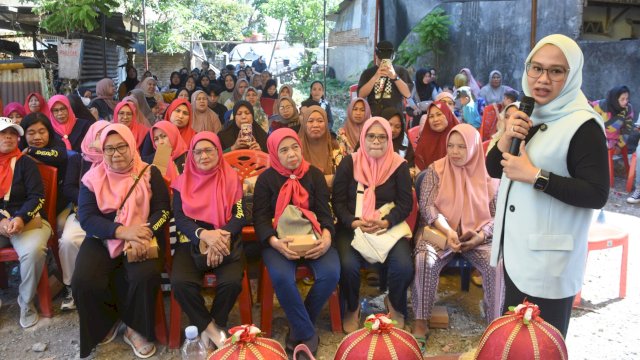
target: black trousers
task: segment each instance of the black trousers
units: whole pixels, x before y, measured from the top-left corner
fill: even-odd
[[[381,276],[386,276],[385,280],[389,290],[389,300],[394,309],[407,316],[407,291],[413,280],[414,272],[414,265],[409,241],[401,239],[391,249],[383,266],[385,270],[381,272]],[[353,238],[353,230],[340,227],[336,235],[336,243],[339,254],[341,270],[340,281],[340,295],[344,309],[352,312],[356,310],[359,304],[360,276],[360,268],[370,264],[350,245]]]
[[[242,289],[243,270],[244,265],[242,260],[225,263],[210,271],[216,275],[217,282],[215,288],[216,294],[210,311],[206,309],[204,298],[201,291],[204,272],[197,268],[190,252],[190,243],[178,244],[173,257],[171,283],[175,298],[192,323],[202,332],[213,319],[218,327],[226,327],[229,315]]]
[[[505,300],[502,311],[503,315],[507,311],[509,306],[516,306],[521,303],[526,298],[528,302],[538,305],[541,312],[540,315],[544,320],[559,330],[565,339],[567,334],[574,298],[574,296],[560,299],[551,299],[541,298],[529,295],[520,291],[510,278],[505,268],[504,274],[505,282]]]
[[[142,262],[128,263],[123,255],[112,259],[102,241],[94,238],[86,238],[81,245],[77,258],[71,285],[80,321],[80,357],[88,357],[98,343],[102,341],[118,319],[122,320],[126,325],[151,341],[155,340],[155,308],[157,296],[160,286],[160,279],[162,259],[147,260]]]

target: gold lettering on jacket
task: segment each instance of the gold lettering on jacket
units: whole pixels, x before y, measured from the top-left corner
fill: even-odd
[[[35,209],[30,212],[26,212],[29,217],[33,217],[43,208],[45,201],[45,199],[43,198],[39,198],[38,200],[38,204],[35,208]]]
[[[241,199],[235,204],[236,208],[236,216],[234,216],[238,219],[242,219],[244,216],[243,210],[242,207],[242,199]]]
[[[34,154],[36,155],[45,156],[58,157],[59,154],[57,150],[52,149],[50,150],[36,150]]]
[[[160,228],[166,223],[170,216],[170,212],[167,210],[162,210],[162,215],[158,221],[152,226],[153,232],[158,231],[159,227]]]

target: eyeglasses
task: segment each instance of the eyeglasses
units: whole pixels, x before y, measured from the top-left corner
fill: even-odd
[[[293,109],[293,106],[289,105],[287,106],[282,106],[278,109],[283,110],[289,110]]]
[[[119,154],[123,154],[128,151],[129,145],[125,144],[121,144],[123,145],[119,145],[116,147],[106,147],[103,149],[103,153],[108,156],[111,156],[115,154],[116,150]]]
[[[538,64],[526,63],[526,69],[527,75],[532,78],[540,78],[546,70],[548,76],[551,81],[557,82],[564,81],[570,69],[566,69],[561,66],[553,66],[548,68],[544,68]]]
[[[373,143],[376,139],[380,143],[384,143],[388,140],[388,136],[385,134],[380,134],[378,135],[370,133],[365,136],[366,141]]]
[[[212,147],[207,147],[209,148],[200,149],[196,149],[192,150],[194,156],[198,157],[202,156],[203,153],[210,157],[216,152],[216,148]]]
[[[53,108],[52,107],[51,112],[55,114],[55,113],[59,113],[68,112],[67,108],[65,107],[62,107],[58,108]]]

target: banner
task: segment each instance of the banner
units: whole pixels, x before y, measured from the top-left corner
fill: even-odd
[[[83,39],[64,39],[59,42],[58,47],[58,51],[59,77],[66,79],[79,79],[81,70],[80,63],[82,57],[83,43]]]

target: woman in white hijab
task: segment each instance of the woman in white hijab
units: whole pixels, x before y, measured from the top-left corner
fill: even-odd
[[[526,59],[522,83],[524,94],[535,99],[535,106],[531,117],[518,110],[507,119],[504,134],[487,156],[487,170],[492,177],[501,179],[496,212],[494,239],[498,240],[492,248],[492,265],[497,265],[499,260],[504,262],[505,307],[519,304],[524,298],[540,307],[542,317],[566,336],[574,297],[581,289],[587,253],[587,238],[593,210],[600,208],[606,203],[609,189],[607,151],[602,120],[590,106],[580,88],[582,83],[583,54],[576,42],[564,35],[554,34],[541,39]],[[521,140],[519,156],[507,153],[514,138]]]

